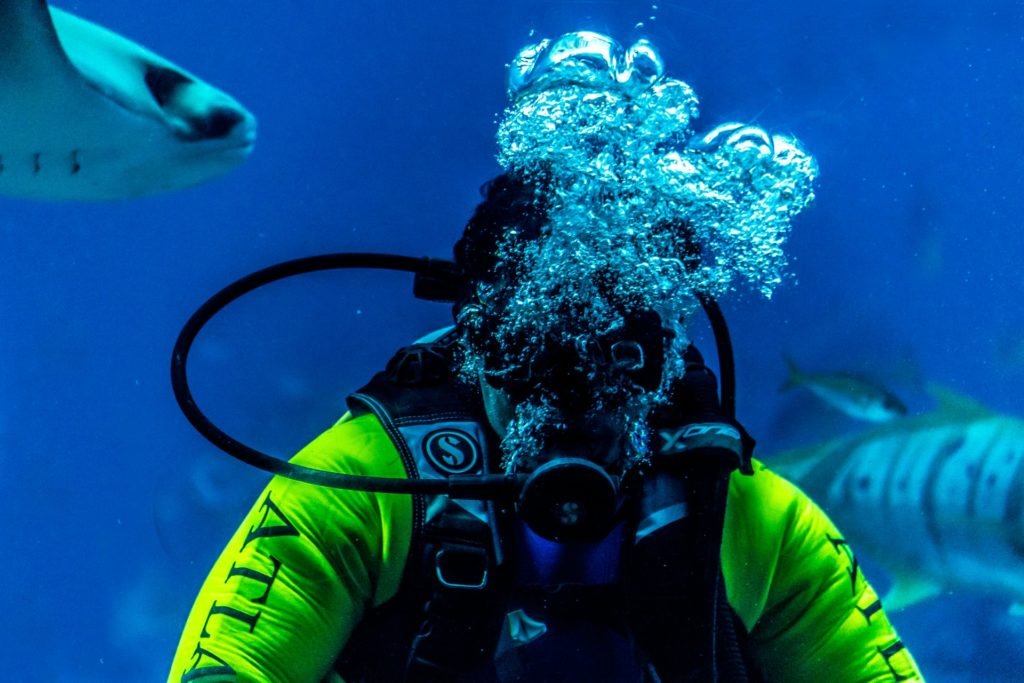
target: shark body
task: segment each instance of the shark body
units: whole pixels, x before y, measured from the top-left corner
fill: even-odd
[[[934,413],[897,419],[869,431],[769,460],[770,466],[799,485],[824,508],[854,547],[870,556],[893,576],[893,587],[882,603],[895,610],[949,590],[987,593],[1007,597],[1017,608],[1024,603],[1024,419],[995,414],[971,400],[937,390],[941,405]]]

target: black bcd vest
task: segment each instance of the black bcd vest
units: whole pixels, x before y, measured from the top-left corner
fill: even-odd
[[[625,504],[621,522],[601,541],[588,544],[556,544],[532,534],[509,506],[437,496],[413,496],[413,539],[398,595],[379,607],[370,607],[334,666],[347,683],[514,683],[579,680],[595,683],[744,683],[762,680],[752,663],[742,623],[727,602],[718,561],[720,541],[711,549],[698,529],[676,530],[658,545],[634,546],[635,526],[630,502]],[[456,380],[451,368],[450,333],[433,342],[405,347],[364,387],[347,398],[352,414],[375,413],[398,450],[409,478],[491,473],[497,468],[498,439],[488,425],[478,390]],[[719,570],[710,579],[706,570],[712,561]],[[699,505],[702,491],[694,487],[692,501]]]

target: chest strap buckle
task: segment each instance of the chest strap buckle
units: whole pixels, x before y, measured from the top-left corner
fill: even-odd
[[[447,589],[477,591],[483,590],[488,586],[490,565],[490,561],[486,548],[463,545],[451,544],[446,543],[435,555],[434,560],[436,577],[439,583]]]

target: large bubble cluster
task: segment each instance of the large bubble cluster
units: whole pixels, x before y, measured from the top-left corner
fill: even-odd
[[[582,350],[570,364],[593,381],[593,410],[620,412],[636,444],[647,443],[640,428],[651,408],[665,400],[669,387],[683,372],[682,354],[687,342],[685,324],[695,311],[697,291],[717,298],[744,283],[768,297],[781,281],[787,264],[783,248],[793,217],[812,201],[816,164],[794,138],[770,134],[753,125],[726,123],[700,135],[691,126],[698,115],[697,96],[685,82],[665,77],[662,59],[652,44],[642,40],[627,49],[603,35],[580,31],[523,48],[509,68],[509,105],[498,130],[499,162],[508,172],[544,188],[547,223],[538,239],[520,240],[513,224],[499,247],[499,261],[517,274],[515,281],[498,284],[513,290],[500,296],[483,285],[478,298],[489,302],[478,321],[494,338],[499,357],[484,358],[470,348],[466,359],[468,371],[517,372],[530,368],[551,349],[587,349],[589,339],[602,340],[626,328],[632,313],[655,310],[670,333],[663,351],[660,384],[639,393],[627,374],[621,382],[594,365]],[[558,421],[557,397],[542,393],[520,407],[506,439],[506,450],[537,453],[539,433]]]
[[[498,130],[499,161],[504,168],[528,177],[541,176],[551,183],[555,206],[551,216],[551,232],[585,233],[613,245],[624,234],[655,243],[665,226],[687,224],[705,259],[702,268],[685,276],[687,288],[721,296],[740,279],[768,297],[780,282],[787,263],[783,249],[792,218],[813,199],[812,183],[817,171],[815,162],[792,137],[770,134],[755,126],[727,122],[702,135],[694,133],[691,122],[698,117],[697,96],[685,82],[664,77],[661,57],[650,43],[642,40],[628,49],[599,34],[578,32],[522,49],[510,68],[509,94],[512,101]],[[624,269],[637,264],[623,262]]]

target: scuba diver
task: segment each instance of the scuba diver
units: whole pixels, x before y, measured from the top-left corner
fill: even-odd
[[[314,259],[257,274],[214,297],[185,327],[171,362],[176,395],[194,426],[235,456],[276,473],[211,570],[190,613],[167,681],[171,682],[533,682],[579,680],[599,682],[890,681],[924,680],[839,531],[801,491],[752,458],[754,441],[736,418],[731,345],[716,299],[743,279],[767,294],[780,279],[782,242],[791,218],[809,202],[816,166],[793,139],[730,123],[699,137],[691,131],[697,100],[686,84],[664,78],[659,56],[645,40],[625,49],[602,35],[580,32],[525,48],[510,68],[511,105],[499,132],[501,174],[487,184],[449,262],[356,256]],[[416,272],[417,297],[453,303],[454,324],[401,349],[365,386],[347,397],[348,413],[285,464],[237,443],[199,414],[183,376],[188,350],[201,325],[236,296],[283,276],[327,267],[389,267]],[[703,309],[715,335],[719,376],[707,366],[686,331]]]

